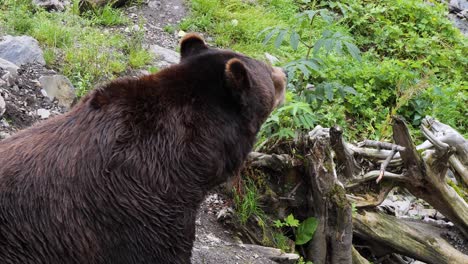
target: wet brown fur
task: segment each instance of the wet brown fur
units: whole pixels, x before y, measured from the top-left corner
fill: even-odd
[[[228,179],[239,167],[251,149],[260,126],[283,95],[285,78],[277,70],[262,63],[233,52],[207,48],[198,36],[190,35],[182,41],[182,62],[148,77],[119,79],[91,92],[68,113],[36,125],[0,142],[0,263],[92,263],[189,263],[195,232],[195,218],[197,209],[207,191]]]

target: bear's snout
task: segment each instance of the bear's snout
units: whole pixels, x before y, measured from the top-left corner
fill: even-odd
[[[275,103],[274,107],[276,107],[280,105],[284,102],[285,93],[287,82],[287,75],[286,71],[282,68],[278,67],[273,67],[273,71],[272,75],[275,88]]]

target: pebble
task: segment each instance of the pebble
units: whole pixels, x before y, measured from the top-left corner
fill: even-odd
[[[37,110],[37,116],[38,114],[41,118],[42,119],[46,119],[50,117],[50,111],[46,109],[41,108]]]

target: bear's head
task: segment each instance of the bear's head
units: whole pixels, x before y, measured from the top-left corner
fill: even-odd
[[[202,64],[217,70],[219,65],[224,65],[224,84],[216,86],[227,88],[232,96],[240,103],[242,108],[247,108],[241,113],[250,115],[251,120],[255,121],[251,125],[250,132],[256,133],[262,124],[275,107],[283,102],[286,87],[287,79],[285,71],[278,67],[274,67],[265,63],[235,52],[208,47],[202,38],[195,34],[187,34],[181,41],[180,47],[181,55],[181,64],[198,65],[202,68]],[[202,72],[206,75],[206,69]]]

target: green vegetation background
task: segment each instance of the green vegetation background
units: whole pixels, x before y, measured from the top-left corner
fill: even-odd
[[[264,143],[292,137],[299,131],[306,131],[319,124],[323,126],[341,125],[349,139],[387,139],[391,136],[390,115],[397,114],[404,116],[415,128],[413,132],[418,135],[417,128],[425,115],[432,115],[468,136],[468,81],[467,77],[468,53],[467,39],[452,24],[447,17],[447,7],[437,1],[407,0],[381,0],[377,1],[359,0],[330,1],[290,0],[189,0],[190,16],[176,27],[168,25],[167,29],[203,32],[212,37],[216,46],[228,48],[265,60],[265,52],[275,56],[280,60],[275,64],[287,67],[291,75],[286,104],[272,114],[262,130],[259,142]],[[47,65],[65,74],[77,88],[80,96],[84,94],[97,83],[124,74],[128,69],[144,68],[156,70],[149,65],[152,58],[142,45],[144,32],[137,30],[131,32],[129,37],[112,30],[112,26],[131,24],[122,12],[108,6],[80,14],[77,0],[72,1],[72,7],[63,13],[57,12],[50,13],[33,7],[28,0],[0,0],[0,24],[7,33],[18,35],[24,34],[34,36],[43,46]]]

